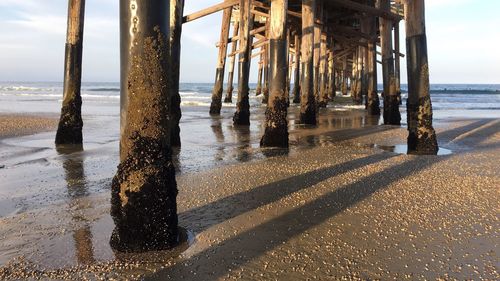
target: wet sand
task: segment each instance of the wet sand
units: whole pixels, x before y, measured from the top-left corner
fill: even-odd
[[[258,143],[262,130],[262,108],[253,108],[251,128],[233,128],[231,118],[233,108],[224,108],[220,118],[207,117],[206,108],[186,108],[181,125],[183,147],[173,153],[177,166],[179,222],[189,233],[189,248],[185,243],[175,252],[124,255],[111,251],[108,241],[114,225],[109,215],[110,181],[116,170],[118,155],[118,117],[111,115],[86,119],[84,150],[71,148],[57,151],[52,147],[54,132],[0,140],[0,185],[0,279],[32,278],[73,279],[221,280],[326,280],[349,279],[499,279],[499,203],[500,119],[438,118],[435,123],[440,146],[451,150],[453,154],[444,156],[412,156],[398,154],[379,149],[405,143],[407,132],[405,128],[379,125],[380,119],[366,117],[363,110],[331,107],[322,111],[319,126],[313,128],[296,125],[297,107],[290,110],[290,150],[260,149]]]

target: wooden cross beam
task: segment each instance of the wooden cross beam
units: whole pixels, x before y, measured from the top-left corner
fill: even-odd
[[[265,25],[258,28],[254,29],[250,31],[250,35],[254,36],[258,38],[260,38],[257,36],[263,36],[259,34],[267,29]],[[239,38],[238,36],[234,36],[229,38],[228,37],[228,42],[234,42],[239,40]],[[220,42],[216,44],[217,48],[219,46]]]
[[[233,6],[239,4],[239,0],[228,0],[221,3],[212,6],[193,13],[189,15],[183,17],[183,23],[186,23],[217,12]]]

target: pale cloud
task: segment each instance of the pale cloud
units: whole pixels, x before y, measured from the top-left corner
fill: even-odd
[[[26,29],[33,31],[41,32],[51,34],[65,34],[66,26],[66,17],[60,16],[48,15],[28,14],[24,13],[20,15],[20,19],[14,20],[9,20],[6,22],[18,27]]]
[[[497,0],[427,0],[427,31],[432,82],[467,82],[500,83],[500,68],[496,62],[500,61],[500,52],[495,51],[500,44],[500,20],[495,13],[500,7]],[[66,23],[67,0],[0,0],[0,68],[0,80],[62,80]],[[87,81],[117,81],[119,74],[119,35],[118,0],[86,0],[86,7],[84,46],[84,60],[83,79]],[[213,80],[217,55],[216,43],[219,39],[221,16],[220,12],[183,25],[182,48],[181,80],[196,82]],[[185,15],[220,2],[222,0],[186,0]],[[405,59],[402,59],[402,80],[406,82]],[[402,49],[405,53],[404,32],[402,34]],[[256,68],[252,66],[252,77],[256,76]]]
[[[26,0],[18,1],[20,0],[4,0],[0,1],[0,7],[4,8],[8,8],[29,9],[35,9],[40,10],[43,5],[42,6],[42,1]]]

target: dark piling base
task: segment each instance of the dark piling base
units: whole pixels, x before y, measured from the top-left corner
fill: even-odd
[[[262,94],[262,90],[261,87],[257,87],[256,90],[256,96],[258,96]]]
[[[288,137],[287,107],[287,98],[274,100],[274,105],[269,107],[266,111],[266,126],[264,134],[259,144],[263,147],[275,147],[288,148],[289,144]]]
[[[384,124],[389,125],[401,125],[401,117],[399,109],[399,102],[397,96],[384,95],[384,111],[383,115],[384,119]]]
[[[304,109],[301,109],[301,111],[299,117],[299,122],[300,124],[313,125],[317,125],[316,106],[314,101],[310,101],[308,106]]]
[[[250,116],[249,103],[248,96],[241,101],[237,103],[237,110],[234,115],[233,117],[233,121],[234,125],[250,125]]]
[[[419,98],[417,104],[413,104],[407,103],[408,121],[408,125],[409,135],[407,140],[408,142],[408,154],[432,155],[436,155],[439,149],[435,131],[432,125],[432,116],[431,101],[429,96]]]
[[[223,83],[224,69],[222,68],[217,68],[216,73],[216,79],[214,85],[214,87],[212,93],[212,99],[209,113],[212,115],[219,115],[221,110],[222,104]]]
[[[83,123],[81,115],[81,109],[82,101],[79,94],[74,97],[72,101],[62,107],[61,111],[61,115],[56,135],[55,142],[57,145],[66,144],[82,144],[83,140],[82,133]]]
[[[232,103],[232,97],[233,87],[231,87],[233,86],[229,87],[225,98],[224,101],[224,103]]]
[[[220,100],[212,100],[209,113],[211,115],[220,115],[220,113],[222,106],[222,101]]]
[[[294,97],[292,102],[295,104],[299,104],[300,102],[300,86],[295,85],[293,91],[293,97]]]
[[[163,153],[165,149],[160,141],[136,135],[133,148],[127,157],[118,167],[118,171],[112,182],[111,214],[115,223],[115,228],[112,234],[110,242],[112,248],[122,252],[139,252],[170,249],[176,245],[178,240],[178,223],[176,207],[176,201],[177,191],[174,166],[170,160],[170,154]]]
[[[408,146],[408,154],[423,155],[437,155],[439,148],[437,143],[437,139],[434,130],[432,129],[426,128],[430,131],[427,133],[425,133],[419,137],[417,134],[410,132],[407,140]]]
[[[317,103],[319,109],[320,108],[326,108],[327,104],[327,101],[323,100]]]
[[[266,88],[264,88],[262,92],[263,92],[263,95],[262,104],[267,104],[268,102],[269,94],[269,90]]]
[[[368,115],[379,115],[381,114],[380,107],[380,102],[377,94],[376,93],[372,93],[374,94],[369,95],[367,99],[366,107]]]

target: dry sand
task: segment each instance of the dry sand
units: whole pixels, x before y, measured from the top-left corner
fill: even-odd
[[[247,157],[255,160],[244,163],[234,163],[198,172],[184,172],[177,177],[180,192],[178,197],[180,225],[188,230],[190,235],[189,248],[185,244],[173,253],[155,253],[128,256],[112,252],[108,243],[113,224],[109,214],[109,182],[114,170],[116,151],[105,146],[50,158],[48,164],[15,166],[0,170],[0,180],[5,179],[9,187],[24,190],[21,207],[0,217],[0,279],[36,278],[53,279],[235,280],[252,280],[427,279],[499,279],[499,204],[500,120],[491,119],[445,120],[436,123],[440,145],[452,150],[453,154],[445,156],[408,156],[385,151],[377,147],[405,143],[406,128],[375,125],[378,121],[358,117],[363,115],[363,111],[344,112],[341,118],[332,118],[336,113],[329,109],[322,116],[318,128],[301,128],[291,124],[291,142],[294,146],[290,151],[270,150],[259,151],[263,156],[252,158],[256,150],[238,148],[235,157]],[[30,187],[39,185],[43,194],[29,194]],[[6,186],[1,186],[0,195],[5,193]],[[52,184],[62,188],[48,188]]]
[[[58,121],[57,116],[48,115],[33,115],[11,114],[0,114],[0,139],[18,136],[27,135],[33,134],[41,132],[55,130],[57,127],[57,123]]]

